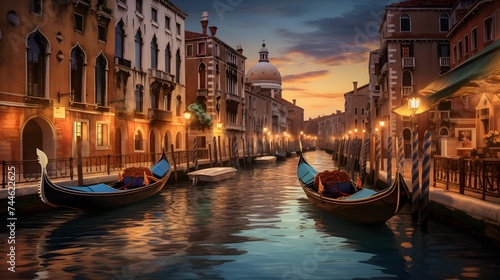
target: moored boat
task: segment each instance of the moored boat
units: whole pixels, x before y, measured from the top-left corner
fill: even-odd
[[[276,163],[277,157],[275,156],[260,156],[255,158],[254,161],[257,164],[271,164]]]
[[[43,151],[37,149],[38,160],[42,169],[39,187],[39,194],[43,202],[54,207],[64,207],[87,212],[94,212],[114,209],[149,197],[159,192],[165,185],[171,173],[171,167],[164,153],[158,162],[150,168],[152,176],[144,175],[141,179],[143,184],[139,186],[134,186],[131,183],[125,184],[120,180],[108,184],[102,183],[85,186],[64,186],[56,184],[48,178],[47,171],[48,158]]]
[[[237,169],[233,167],[213,167],[211,168],[207,168],[194,171],[187,173],[189,179],[193,181],[193,184],[196,184],[198,182],[216,182],[228,179],[233,177],[236,175]]]
[[[382,224],[400,211],[409,199],[410,194],[407,186],[401,173],[397,171],[396,178],[392,185],[385,189],[380,191],[375,191],[367,188],[357,191],[353,183],[350,181],[351,187],[344,188],[342,196],[331,197],[323,194],[321,186],[317,191],[314,187],[314,182],[315,178],[318,173],[312,166],[307,163],[301,154],[297,168],[297,176],[302,188],[311,204],[322,210],[340,218],[351,221],[364,224]]]
[[[276,156],[277,160],[280,161],[285,161],[287,157],[287,155],[285,151],[281,151],[283,152],[280,152],[273,155]]]

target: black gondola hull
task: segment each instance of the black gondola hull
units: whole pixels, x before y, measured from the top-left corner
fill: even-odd
[[[87,212],[96,212],[109,210],[121,207],[145,199],[158,193],[165,185],[171,173],[170,167],[162,177],[147,185],[130,189],[116,190],[108,192],[90,192],[80,191],[53,183],[48,177],[45,170],[42,170],[42,176],[39,187],[39,194],[43,202],[55,207],[64,207]],[[110,186],[119,185],[118,181],[108,185]],[[168,162],[163,154],[161,161],[163,160]]]
[[[320,209],[342,219],[358,223],[367,224],[382,224],[402,210],[404,206],[408,201],[410,196],[409,191],[402,174],[397,173],[394,183],[388,188],[366,198],[349,200],[349,199],[328,198],[320,195],[313,189],[311,185],[307,185],[298,177],[302,188],[311,204]],[[304,164],[308,164],[302,157],[299,161],[299,165]]]

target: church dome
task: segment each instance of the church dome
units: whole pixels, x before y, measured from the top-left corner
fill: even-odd
[[[281,89],[281,75],[278,69],[274,65],[269,62],[268,55],[268,51],[264,43],[259,53],[260,57],[259,62],[251,67],[248,71],[246,77],[247,81],[255,85],[253,86],[260,86],[264,88],[277,89]]]

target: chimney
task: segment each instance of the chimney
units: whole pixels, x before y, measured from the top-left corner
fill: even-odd
[[[208,18],[208,12],[206,11],[205,10],[202,14],[200,24],[201,22],[202,29],[202,33],[203,35],[207,35]]]
[[[357,86],[358,82],[356,81],[354,81],[353,84],[354,89],[353,92],[355,94],[357,94],[358,90],[357,91]]]
[[[215,36],[218,28],[216,26],[213,26],[209,27],[212,37],[213,36]]]
[[[237,47],[237,51],[239,54],[243,54],[243,49],[240,43],[239,45],[238,43]]]
[[[296,105],[296,99],[292,99],[293,103],[293,105]]]

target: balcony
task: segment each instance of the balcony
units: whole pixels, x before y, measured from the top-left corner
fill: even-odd
[[[272,116],[275,116],[280,117],[280,115],[281,115],[279,110],[277,109],[272,109]]]
[[[197,95],[197,97],[202,97],[207,98],[208,94],[208,90],[206,89],[197,89],[196,93]]]
[[[166,82],[171,83],[175,83],[174,75],[165,72],[158,69],[153,68],[149,68],[151,69],[148,69],[148,74],[151,80],[153,80],[152,82],[156,81],[161,83]]]
[[[102,5],[98,5],[96,12],[96,13],[98,20],[104,20],[108,22],[112,19],[112,9],[109,8],[101,4]]]
[[[238,102],[239,104],[240,100],[240,97],[238,95],[231,93],[226,93],[226,101],[231,101]]]
[[[439,66],[442,67],[450,67],[450,57],[439,57]]]
[[[160,110],[162,109],[149,108],[149,117],[151,120],[168,122],[172,122],[173,120],[173,113],[172,111]]]
[[[413,92],[413,86],[402,86],[402,96],[408,96],[412,94]]]
[[[225,124],[226,130],[241,131],[243,131],[244,133],[245,130],[243,126],[244,125],[235,124],[231,123],[227,123]]]
[[[402,67],[405,68],[415,68],[415,58],[413,57],[403,57],[402,60]]]
[[[115,65],[117,65],[122,66],[127,68],[131,68],[131,61],[120,57],[114,57],[114,61]]]

